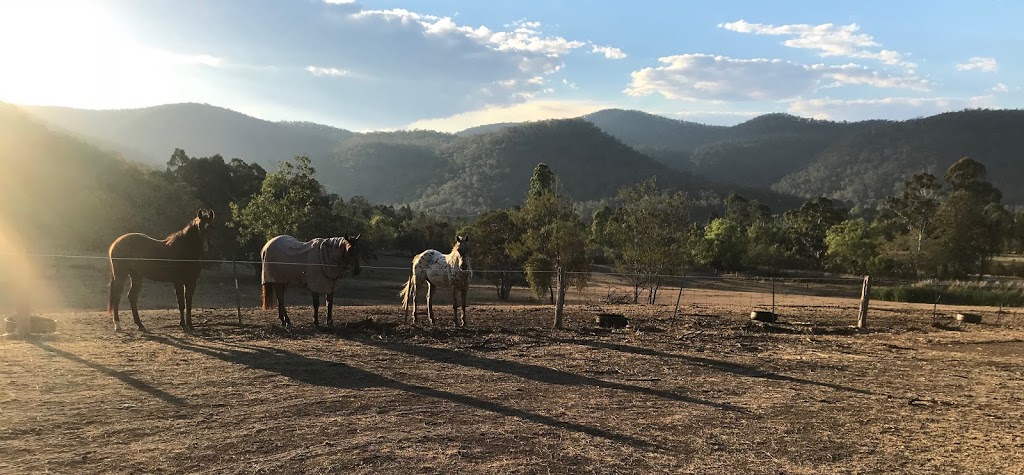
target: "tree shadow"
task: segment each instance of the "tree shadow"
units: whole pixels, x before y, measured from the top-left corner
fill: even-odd
[[[737,375],[763,379],[823,387],[841,391],[845,391],[865,395],[878,396],[879,394],[866,390],[837,384],[811,380],[775,373],[751,366],[714,359],[664,352],[623,344],[597,341],[581,340],[555,339],[561,343],[574,344],[612,350],[641,355],[678,359]]]
[[[140,380],[122,371],[116,370],[88,360],[67,351],[59,349],[38,341],[31,341],[30,343],[47,352],[86,366],[103,374],[117,379],[133,388],[156,397],[168,403],[178,406],[187,406],[186,401]]]
[[[386,388],[448,401],[501,415],[520,419],[558,429],[563,429],[624,444],[647,451],[665,451],[666,448],[652,442],[626,435],[619,434],[603,429],[566,421],[516,408],[502,405],[495,402],[420,385],[406,383],[342,363],[304,356],[289,351],[272,348],[217,347],[191,342],[180,338],[149,335],[150,340],[232,363],[281,375],[302,383],[317,386],[344,389]]]
[[[532,364],[481,357],[464,351],[375,340],[349,340],[355,342],[430,360],[506,374],[548,384],[571,386],[588,386],[647,395],[679,402],[702,405],[728,411],[746,413],[745,409],[729,404],[709,401],[672,392],[634,385],[609,381]]]

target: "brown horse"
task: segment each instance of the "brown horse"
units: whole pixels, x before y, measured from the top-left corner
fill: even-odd
[[[286,310],[284,300],[284,293],[289,284],[307,288],[312,292],[314,325],[319,327],[319,318],[320,294],[326,294],[327,317],[327,326],[333,326],[333,317],[332,313],[336,283],[346,268],[351,269],[352,275],[356,276],[360,274],[359,250],[359,236],[349,237],[315,238],[307,242],[303,242],[291,236],[280,235],[267,242],[261,251],[262,271],[262,309],[271,309],[273,298],[277,298],[279,318],[284,327],[290,327],[291,323]]]
[[[121,331],[118,309],[125,281],[130,277],[131,285],[128,294],[134,321],[141,331],[147,331],[140,320],[138,310],[138,300],[144,278],[173,283],[179,309],[181,327],[190,332],[192,328],[191,314],[193,296],[201,269],[200,257],[209,249],[210,227],[214,220],[213,210],[199,209],[195,218],[183,229],[170,235],[161,241],[140,233],[129,233],[117,238],[110,247],[108,252],[111,268],[110,290],[108,311],[112,314],[115,331]]]

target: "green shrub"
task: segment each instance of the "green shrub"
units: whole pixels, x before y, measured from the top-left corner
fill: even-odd
[[[951,283],[920,282],[908,285],[881,286],[871,290],[872,299],[886,301],[916,303],[936,303],[954,305],[998,306],[1024,306],[1024,288],[1017,284],[969,283],[957,282]]]

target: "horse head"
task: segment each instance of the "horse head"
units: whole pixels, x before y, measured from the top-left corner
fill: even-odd
[[[356,276],[360,274],[361,270],[360,269],[359,248],[358,244],[361,234],[353,237],[344,236],[345,250],[342,254],[340,264],[350,266],[352,270],[352,275]]]
[[[202,244],[202,248],[204,252],[208,252],[210,247],[210,237],[212,229],[212,226],[215,220],[215,214],[213,210],[200,208],[197,212],[195,219],[190,223],[193,228],[199,232],[200,240]]]
[[[469,267],[470,246],[468,236],[457,236],[457,242],[453,248],[453,252],[457,251],[461,258],[461,269],[466,271]]]

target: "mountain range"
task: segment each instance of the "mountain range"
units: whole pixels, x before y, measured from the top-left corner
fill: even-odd
[[[269,122],[219,107],[202,104],[177,104],[130,110],[97,111],[50,107],[20,107],[45,123],[128,158],[162,168],[175,148],[184,148],[189,155],[236,157],[273,169],[275,163],[297,155],[310,156],[324,186],[345,198],[359,194],[375,202],[404,203],[445,214],[471,214],[489,208],[519,204],[536,163],[547,162],[561,179],[562,189],[579,202],[613,197],[618,188],[656,175],[660,185],[698,195],[723,197],[734,190],[782,211],[812,197],[824,196],[839,199],[852,206],[873,207],[896,190],[906,177],[925,171],[940,175],[961,156],[970,156],[988,166],[990,180],[1004,192],[1006,204],[1024,204],[1024,191],[1017,186],[1024,178],[1024,166],[1019,159],[1024,149],[1024,110],[969,110],[904,121],[837,122],[802,118],[786,114],[767,114],[731,127],[699,124],[636,111],[608,109],[574,119],[484,125],[453,134],[429,131],[409,131],[357,133],[329,126],[302,122]]]

